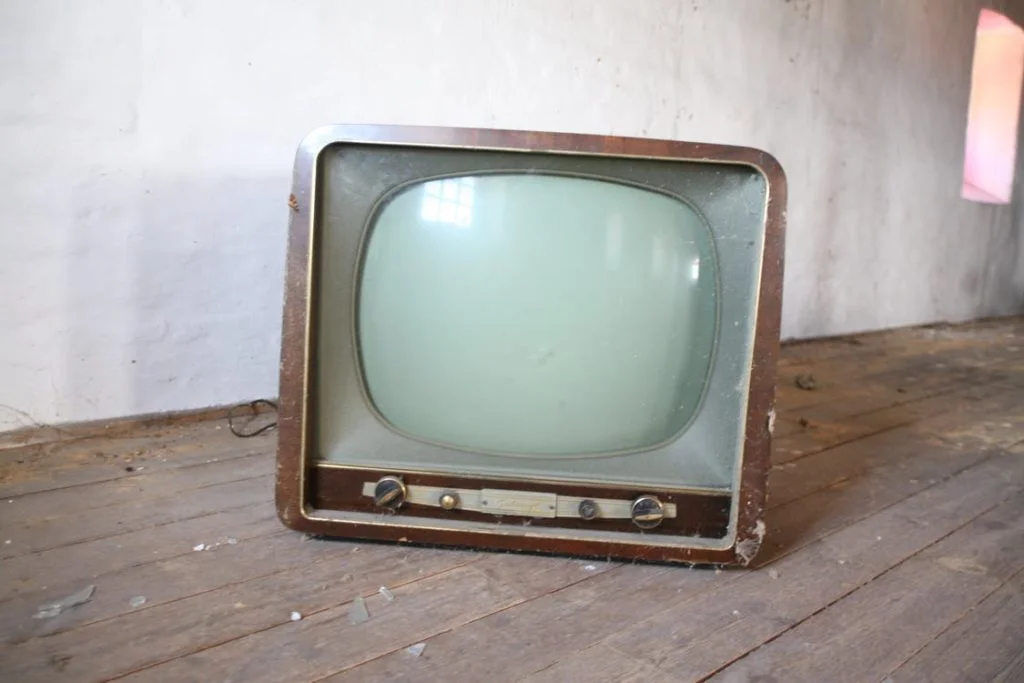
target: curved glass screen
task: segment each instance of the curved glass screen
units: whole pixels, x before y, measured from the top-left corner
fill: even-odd
[[[671,196],[628,184],[580,177],[530,174],[493,174],[444,178],[408,185],[390,196],[375,215],[365,248],[359,286],[357,333],[365,388],[380,416],[403,435],[467,451],[525,457],[575,457],[627,452],[655,447],[680,435],[695,414],[702,397],[715,348],[718,304],[718,278],[712,235],[701,217],[687,204]]]

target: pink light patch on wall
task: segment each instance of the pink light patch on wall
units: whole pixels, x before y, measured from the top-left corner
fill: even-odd
[[[999,13],[987,9],[981,11],[977,31],[968,117],[962,197],[974,201],[999,204],[1009,203],[1012,197],[1022,85],[1024,77],[1024,30]]]

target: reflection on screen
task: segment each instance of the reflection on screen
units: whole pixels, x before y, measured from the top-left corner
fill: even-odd
[[[683,201],[645,189],[596,179],[542,175],[511,174],[456,177],[418,183],[399,192],[381,209],[370,232],[360,284],[358,334],[365,386],[379,414],[396,429],[411,436],[465,450],[518,456],[553,457],[628,451],[654,446],[674,437],[686,426],[699,405],[714,349],[717,321],[717,275],[711,234],[698,215]]]

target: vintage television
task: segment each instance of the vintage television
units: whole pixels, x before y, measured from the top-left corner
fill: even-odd
[[[770,155],[754,149],[657,140],[513,131],[377,126],[336,126],[318,129],[302,142],[295,162],[284,312],[276,498],[279,516],[291,528],[323,536],[686,563],[748,564],[760,545],[773,414],[774,368],[778,348],[786,187],[782,169]]]

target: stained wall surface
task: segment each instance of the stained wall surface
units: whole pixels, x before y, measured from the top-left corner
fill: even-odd
[[[450,0],[418,1],[278,0],[37,0],[0,3],[0,192],[7,221],[0,233],[0,431],[38,422],[64,422],[222,404],[276,394],[285,234],[292,154],[303,134],[324,123],[353,122],[500,127],[670,138],[758,146],[778,156],[791,185],[783,335],[805,337],[1024,311],[1024,259],[1019,194],[1010,206],[987,206],[962,200],[960,190],[975,25],[982,3],[972,0],[729,0]],[[1024,3],[989,3],[1020,22]]]

